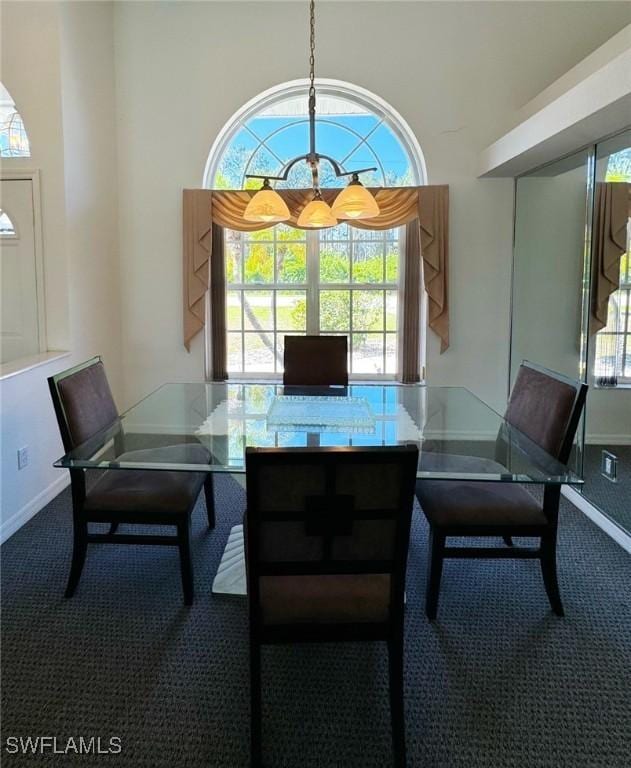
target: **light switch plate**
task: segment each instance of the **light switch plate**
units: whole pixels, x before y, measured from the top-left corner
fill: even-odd
[[[613,482],[617,482],[617,464],[618,460],[617,456],[607,451],[602,451],[601,464],[601,472],[604,477]]]
[[[29,449],[27,445],[17,450],[18,471],[24,469],[29,463]]]

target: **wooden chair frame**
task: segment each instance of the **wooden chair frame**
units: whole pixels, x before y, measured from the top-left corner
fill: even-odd
[[[563,616],[564,612],[558,583],[556,557],[559,507],[561,491],[561,485],[544,484],[543,503],[543,512],[546,518],[546,524],[529,526],[502,525],[492,526],[479,524],[439,526],[430,522],[428,567],[426,594],[426,615],[431,620],[436,619],[443,564],[444,559],[539,559],[544,584],[551,607],[556,615]],[[549,376],[574,388],[575,394],[570,416],[557,458],[563,464],[567,464],[585,403],[588,388],[586,384],[575,380],[528,361],[523,361],[522,365]],[[507,547],[460,547],[446,546],[447,537],[502,537]],[[539,538],[539,547],[513,546],[512,536]],[[502,438],[498,435],[497,452],[501,451]]]
[[[246,448],[247,485],[246,552],[250,626],[251,711],[251,765],[261,766],[261,646],[267,644],[338,641],[383,641],[387,643],[389,659],[390,699],[395,766],[405,766],[405,740],[403,680],[404,593],[415,478],[418,464],[418,448],[414,444],[384,448],[374,447],[270,448]],[[259,506],[256,490],[260,467],[275,461],[285,464],[310,462],[323,464],[327,473],[329,488],[335,467],[341,463],[383,463],[385,455],[398,456],[403,468],[404,483],[401,488],[397,516],[398,521],[392,561],[320,561],[293,563],[261,563],[258,556]],[[390,611],[388,621],[376,623],[355,622],[330,624],[304,624],[264,625],[261,620],[259,581],[260,575],[321,575],[333,573],[391,573]],[[297,512],[295,519],[302,519]]]
[[[145,513],[131,508],[117,511],[85,509],[86,485],[85,468],[70,469],[73,516],[73,550],[70,572],[65,593],[66,598],[72,597],[79,582],[86,558],[88,544],[119,544],[175,546],[179,549],[181,575],[185,605],[191,605],[194,597],[194,582],[190,540],[191,532],[191,515],[197,499],[192,502],[185,514],[163,512]],[[67,416],[58,385],[66,378],[102,361],[99,355],[85,362],[48,378],[49,387],[65,451],[70,453],[76,446],[72,439]],[[176,535],[130,534],[117,533],[119,523],[159,525],[176,526]],[[215,528],[215,514],[212,473],[207,472],[204,486],[209,528]],[[112,438],[118,452],[123,452],[124,432],[119,418],[103,432],[105,442]],[[91,533],[88,528],[89,523],[110,523],[109,533]]]

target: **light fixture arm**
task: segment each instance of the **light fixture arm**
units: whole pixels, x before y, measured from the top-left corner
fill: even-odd
[[[290,171],[298,162],[305,161],[309,165],[312,175],[313,190],[319,194],[319,166],[321,160],[327,160],[331,165],[337,177],[352,176],[371,171],[377,171],[376,167],[365,168],[353,171],[345,171],[336,160],[328,156],[318,154],[316,150],[316,102],[315,79],[315,0],[310,0],[310,40],[309,73],[308,109],[309,119],[309,152],[305,155],[294,158],[283,167],[279,176],[274,176],[258,174],[246,174],[246,178],[262,179],[268,182],[272,180],[277,181],[286,181]]]

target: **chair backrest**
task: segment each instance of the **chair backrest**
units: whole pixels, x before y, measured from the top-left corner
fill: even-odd
[[[104,367],[100,357],[94,357],[86,362],[48,378],[49,386],[65,450],[69,451],[111,425],[117,420],[119,416],[107,379]]]
[[[390,611],[402,611],[411,518],[418,461],[418,447],[413,444],[387,447],[315,448],[246,448],[247,505],[246,522],[246,545],[250,615],[254,622],[259,614],[259,579],[269,576],[293,576],[337,574],[386,574],[390,576]]]
[[[505,416],[506,421],[515,427],[548,453],[565,464],[569,459],[573,442],[585,402],[588,385],[524,360],[521,365],[511,394]]]
[[[348,342],[346,336],[294,336],[286,335],[284,341],[284,365],[283,384],[288,385],[348,385]]]

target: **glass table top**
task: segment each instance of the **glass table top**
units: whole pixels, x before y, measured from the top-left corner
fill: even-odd
[[[567,467],[551,457],[465,388],[394,384],[352,384],[347,387],[288,387],[274,383],[234,383],[172,383],[163,385],[121,416],[118,421],[57,461],[54,466],[66,468],[139,469],[244,473],[245,447],[387,446],[413,442],[420,447],[418,478],[531,483],[580,484],[582,480]]]

